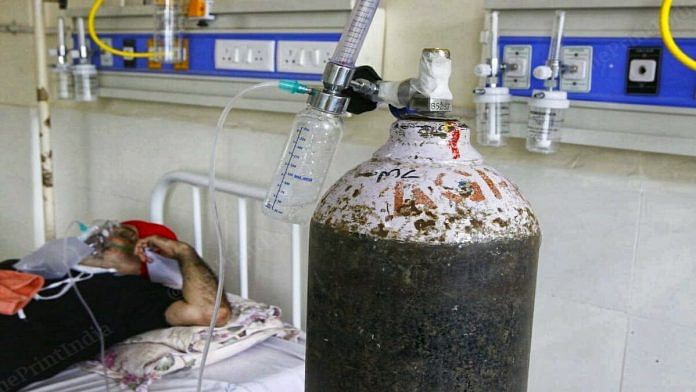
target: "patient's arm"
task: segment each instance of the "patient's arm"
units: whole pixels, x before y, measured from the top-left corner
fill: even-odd
[[[217,289],[217,279],[214,274],[204,261],[198,256],[193,248],[187,244],[155,236],[140,240],[136,245],[135,253],[140,257],[142,262],[148,262],[144,252],[148,248],[157,250],[162,256],[178,260],[183,278],[183,285],[182,292],[184,299],[172,304],[166,311],[166,319],[169,324],[175,326],[202,325],[209,325],[212,317]],[[229,303],[224,297],[216,322],[216,326],[223,326],[228,322],[231,315],[231,309]]]

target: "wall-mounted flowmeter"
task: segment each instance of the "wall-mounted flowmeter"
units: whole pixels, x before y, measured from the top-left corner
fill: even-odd
[[[570,102],[562,128],[563,142],[696,156],[696,73],[691,70],[668,49],[660,36],[658,18],[660,2],[611,0],[569,0],[562,3],[567,16],[559,53],[560,72],[556,91],[562,91]],[[537,92],[549,89],[545,79],[548,69],[534,70],[548,62],[547,55],[551,49],[549,34],[558,3],[541,0],[514,1],[504,0],[486,0],[485,5],[489,12],[498,11],[499,55],[505,65],[501,79],[502,87],[508,88],[512,97],[510,112],[510,132],[512,136],[526,137],[529,124],[528,111],[530,101],[538,104]],[[679,47],[687,56],[696,57],[696,34],[693,29],[693,16],[696,12],[696,0],[681,0],[674,8],[669,27]]]

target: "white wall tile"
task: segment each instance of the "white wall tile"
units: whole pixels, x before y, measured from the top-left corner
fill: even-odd
[[[696,261],[696,191],[689,193],[678,193],[666,191],[658,192],[646,191],[643,216],[640,226],[640,240],[638,246],[632,293],[631,308],[632,313],[655,319],[660,319],[696,328]]]
[[[525,166],[507,166],[501,168],[521,189],[532,205],[542,227],[542,242],[537,282],[537,288],[539,292],[615,310],[626,310],[628,299],[640,195],[638,191],[624,190],[613,182],[599,178],[584,180],[564,171]]]
[[[31,251],[34,245],[33,222],[32,186],[30,181],[13,177],[2,173],[0,176],[0,261],[12,258],[20,258]]]
[[[536,300],[529,381],[528,388],[529,392],[610,392],[619,390],[621,375],[627,319],[625,314],[569,301],[538,293]]]
[[[29,109],[24,107],[0,105],[0,118],[2,122],[0,126],[0,172],[5,175],[30,181],[31,177],[31,129],[29,121],[32,120]]]
[[[696,391],[696,329],[679,327],[669,323],[638,318],[631,318],[629,336],[627,346],[624,378],[622,392],[691,392]]]

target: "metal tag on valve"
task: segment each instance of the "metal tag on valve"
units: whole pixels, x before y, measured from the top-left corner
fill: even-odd
[[[452,111],[452,100],[426,97],[419,95],[417,95],[412,98],[409,107],[417,111],[430,112],[448,112]]]

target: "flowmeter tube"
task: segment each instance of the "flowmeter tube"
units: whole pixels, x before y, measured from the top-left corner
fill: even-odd
[[[565,110],[569,108],[569,103],[566,92],[554,90],[559,84],[558,80],[562,71],[562,65],[560,61],[560,57],[565,21],[565,11],[557,11],[550,46],[548,58],[546,65],[537,67],[534,71],[534,75],[537,79],[544,80],[546,90],[535,90],[529,103],[528,129],[526,146],[528,151],[546,154],[554,153],[558,150],[561,137],[561,128],[565,115]]]
[[[57,23],[57,38],[58,44],[55,53],[57,60],[56,65],[52,68],[56,89],[56,95],[58,99],[65,100],[73,99],[74,92],[73,87],[73,78],[70,59],[70,54],[67,49],[65,37],[65,22],[63,17],[59,17]]]
[[[498,11],[491,11],[489,18],[489,29],[486,41],[488,56],[484,63],[478,65],[475,69],[475,74],[483,79],[483,87],[474,91],[474,102],[477,108],[476,126],[477,134],[477,140],[480,145],[498,147],[505,145],[509,129],[510,108],[511,96],[508,88],[498,86],[498,76],[501,70],[498,51],[498,25],[499,15]]]
[[[346,26],[343,32],[340,40],[330,62],[349,67],[353,67],[356,61],[362,47],[372,21],[379,5],[379,0],[362,0],[357,3],[352,12],[350,21]]]
[[[97,71],[96,67],[90,63],[89,54],[89,48],[87,44],[85,33],[84,18],[77,18],[78,35],[78,64],[72,67],[72,71],[74,82],[74,96],[76,101],[85,102],[95,101],[97,97],[98,88]]]
[[[152,52],[160,54],[156,59],[166,63],[176,63],[182,61],[182,27],[183,21],[181,0],[156,0],[155,3],[153,45]]]

